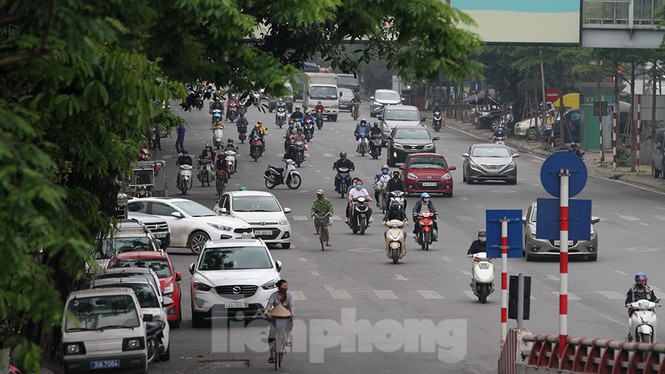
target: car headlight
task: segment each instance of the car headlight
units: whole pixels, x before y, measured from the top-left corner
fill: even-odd
[[[209,223],[207,224],[217,230],[224,231],[233,231],[233,228],[228,226],[226,226],[219,224],[211,223]]]
[[[473,161],[470,160],[469,162],[469,166],[470,168],[478,171],[482,171],[482,168],[477,164]]]
[[[206,292],[211,290],[212,287],[204,283],[200,282],[194,282],[194,289],[200,291]]]
[[[418,179],[418,176],[410,172],[408,173],[407,174],[407,178],[410,179]]]
[[[404,148],[403,145],[402,145],[398,143],[395,143],[393,144],[394,148],[402,149]]]
[[[285,226],[289,224],[289,223],[287,219],[288,218],[283,218],[277,223],[280,225]]]
[[[513,161],[511,162],[507,165],[506,165],[505,169],[507,170],[511,170],[515,168],[516,167],[516,163]]]
[[[446,174],[442,175],[441,179],[446,180],[450,180],[452,177],[450,173],[444,173]]]
[[[333,109],[338,109],[338,106],[334,105],[330,107]]]
[[[426,149],[430,149],[434,147],[434,144],[432,143],[428,143],[430,144],[427,144],[423,147]]]
[[[163,294],[169,296],[167,295],[172,295],[174,292],[174,287],[173,283],[171,283],[165,287],[163,291]]]
[[[141,337],[138,337],[134,338],[127,338],[123,339],[123,342],[122,347],[123,351],[137,350],[141,350],[145,347],[144,343],[144,339]]]
[[[278,279],[274,279],[272,280],[261,285],[261,286],[264,290],[268,290],[272,289],[276,287],[276,283],[280,280]]]
[[[78,342],[76,343],[69,343],[65,344],[64,356],[65,355],[75,355],[86,354],[85,346],[82,342]]]

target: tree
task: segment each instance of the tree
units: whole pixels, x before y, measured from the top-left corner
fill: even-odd
[[[162,120],[155,118],[163,110],[160,104],[171,98],[184,98],[183,82],[191,82],[199,78],[239,90],[265,89],[267,94],[283,94],[285,77],[289,77],[306,59],[316,53],[345,71],[356,71],[360,63],[384,56],[400,74],[434,79],[441,70],[450,76],[468,76],[475,68],[469,57],[480,43],[476,36],[456,26],[471,21],[464,15],[438,0],[344,2],[340,0],[204,1],[191,0],[159,1],[12,0],[0,3],[0,25],[4,27],[0,48],[0,253],[6,271],[0,277],[0,341],[28,372],[37,371],[44,347],[52,358],[58,355],[58,328],[62,315],[63,300],[83,276],[84,266],[97,239],[109,229],[118,191],[117,179],[128,171],[144,133]],[[361,40],[359,58],[340,47],[346,40]],[[390,19],[392,25],[385,29],[383,22]]]

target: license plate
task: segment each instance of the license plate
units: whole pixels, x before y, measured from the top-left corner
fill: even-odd
[[[249,305],[245,302],[226,302],[225,304],[225,308],[229,309],[232,308],[247,308],[248,306]]]
[[[433,187],[437,186],[437,183],[435,182],[424,182],[421,184],[425,187]]]
[[[555,240],[554,243],[555,246],[559,246],[560,244],[560,240]],[[569,240],[568,242],[568,246],[573,246],[573,244],[574,244],[572,240]]]
[[[272,234],[272,230],[255,230],[255,235],[270,235]]]
[[[251,238],[252,238],[252,233],[242,233],[241,237],[244,239]]]
[[[153,234],[156,238],[165,238],[167,235],[167,233],[157,233]]]
[[[120,361],[121,360],[117,359],[115,360],[111,360],[91,361],[90,364],[90,368],[93,369],[100,369],[115,368],[119,368],[120,366]]]

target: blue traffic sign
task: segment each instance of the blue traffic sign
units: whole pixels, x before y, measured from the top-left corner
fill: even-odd
[[[560,197],[560,173],[562,169],[567,169],[569,173],[569,197],[577,196],[583,189],[587,180],[587,170],[586,166],[580,157],[571,152],[565,151],[555,152],[545,160],[541,168],[541,182],[546,191],[551,195],[555,197]]]
[[[537,198],[536,225],[536,238],[552,240],[560,240],[560,199],[547,199]],[[570,199],[568,213],[569,217],[568,234],[569,241],[580,240],[590,240],[592,200]]]
[[[487,256],[491,258],[501,258],[501,223],[503,219],[508,219],[508,258],[516,258],[523,257],[522,250],[522,210],[486,210],[486,225],[487,237],[486,246]]]

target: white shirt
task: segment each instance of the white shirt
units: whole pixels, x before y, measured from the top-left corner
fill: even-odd
[[[362,189],[353,188],[348,194],[348,195],[351,199],[355,199],[362,196],[369,198],[369,194],[367,190],[363,187]]]

